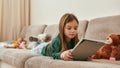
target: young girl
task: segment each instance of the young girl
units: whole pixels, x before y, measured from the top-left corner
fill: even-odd
[[[38,54],[39,53],[40,53],[45,56],[50,56],[54,58],[55,59],[71,60],[73,60],[73,55],[72,57],[71,49],[74,48],[74,47],[77,43],[79,41],[78,38],[78,25],[79,23],[75,15],[68,13],[67,13],[63,15],[60,20],[59,25],[59,33],[56,38],[53,39],[51,43],[52,44],[44,43],[40,44],[40,45],[32,50],[34,52]]]

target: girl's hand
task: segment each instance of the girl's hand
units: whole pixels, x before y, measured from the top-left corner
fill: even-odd
[[[69,60],[69,61],[73,60],[73,56],[72,55],[71,50],[67,50],[61,53],[61,59],[65,60]]]

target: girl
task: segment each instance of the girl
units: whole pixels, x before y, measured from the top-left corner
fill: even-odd
[[[79,41],[78,38],[78,25],[79,23],[75,15],[68,13],[67,13],[63,15],[60,20],[59,25],[59,33],[56,38],[53,39],[51,43],[52,44],[44,43],[40,44],[39,46],[33,49],[33,52],[38,51],[37,49],[41,50],[38,52],[45,56],[50,56],[54,58],[55,59],[71,60],[73,60],[73,55],[72,57],[71,49],[74,48],[74,47],[77,43]]]

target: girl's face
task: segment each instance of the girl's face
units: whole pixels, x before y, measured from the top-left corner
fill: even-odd
[[[72,20],[74,21],[69,22],[65,25],[64,30],[65,39],[68,41],[69,41],[75,37],[77,35],[78,31],[78,24],[76,20]]]

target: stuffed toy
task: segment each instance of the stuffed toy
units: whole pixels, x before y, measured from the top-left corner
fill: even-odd
[[[30,36],[29,39],[28,47],[26,47],[30,49],[35,47],[39,45],[40,43],[45,42],[50,42],[51,40],[51,36],[47,34],[40,34],[37,36]]]
[[[115,61],[119,59],[120,51],[120,50],[118,46],[120,45],[120,34],[110,34],[106,39],[105,43],[96,53],[89,57],[88,56],[88,60],[97,59],[105,59]]]
[[[39,43],[44,42],[49,42],[51,40],[51,36],[46,34],[40,34],[37,36],[30,36],[29,39],[30,42],[35,42]]]
[[[13,40],[11,45],[7,45],[4,47],[9,48],[17,48],[22,49],[26,49],[26,47],[27,41],[22,38],[17,39],[19,40],[14,41]]]

